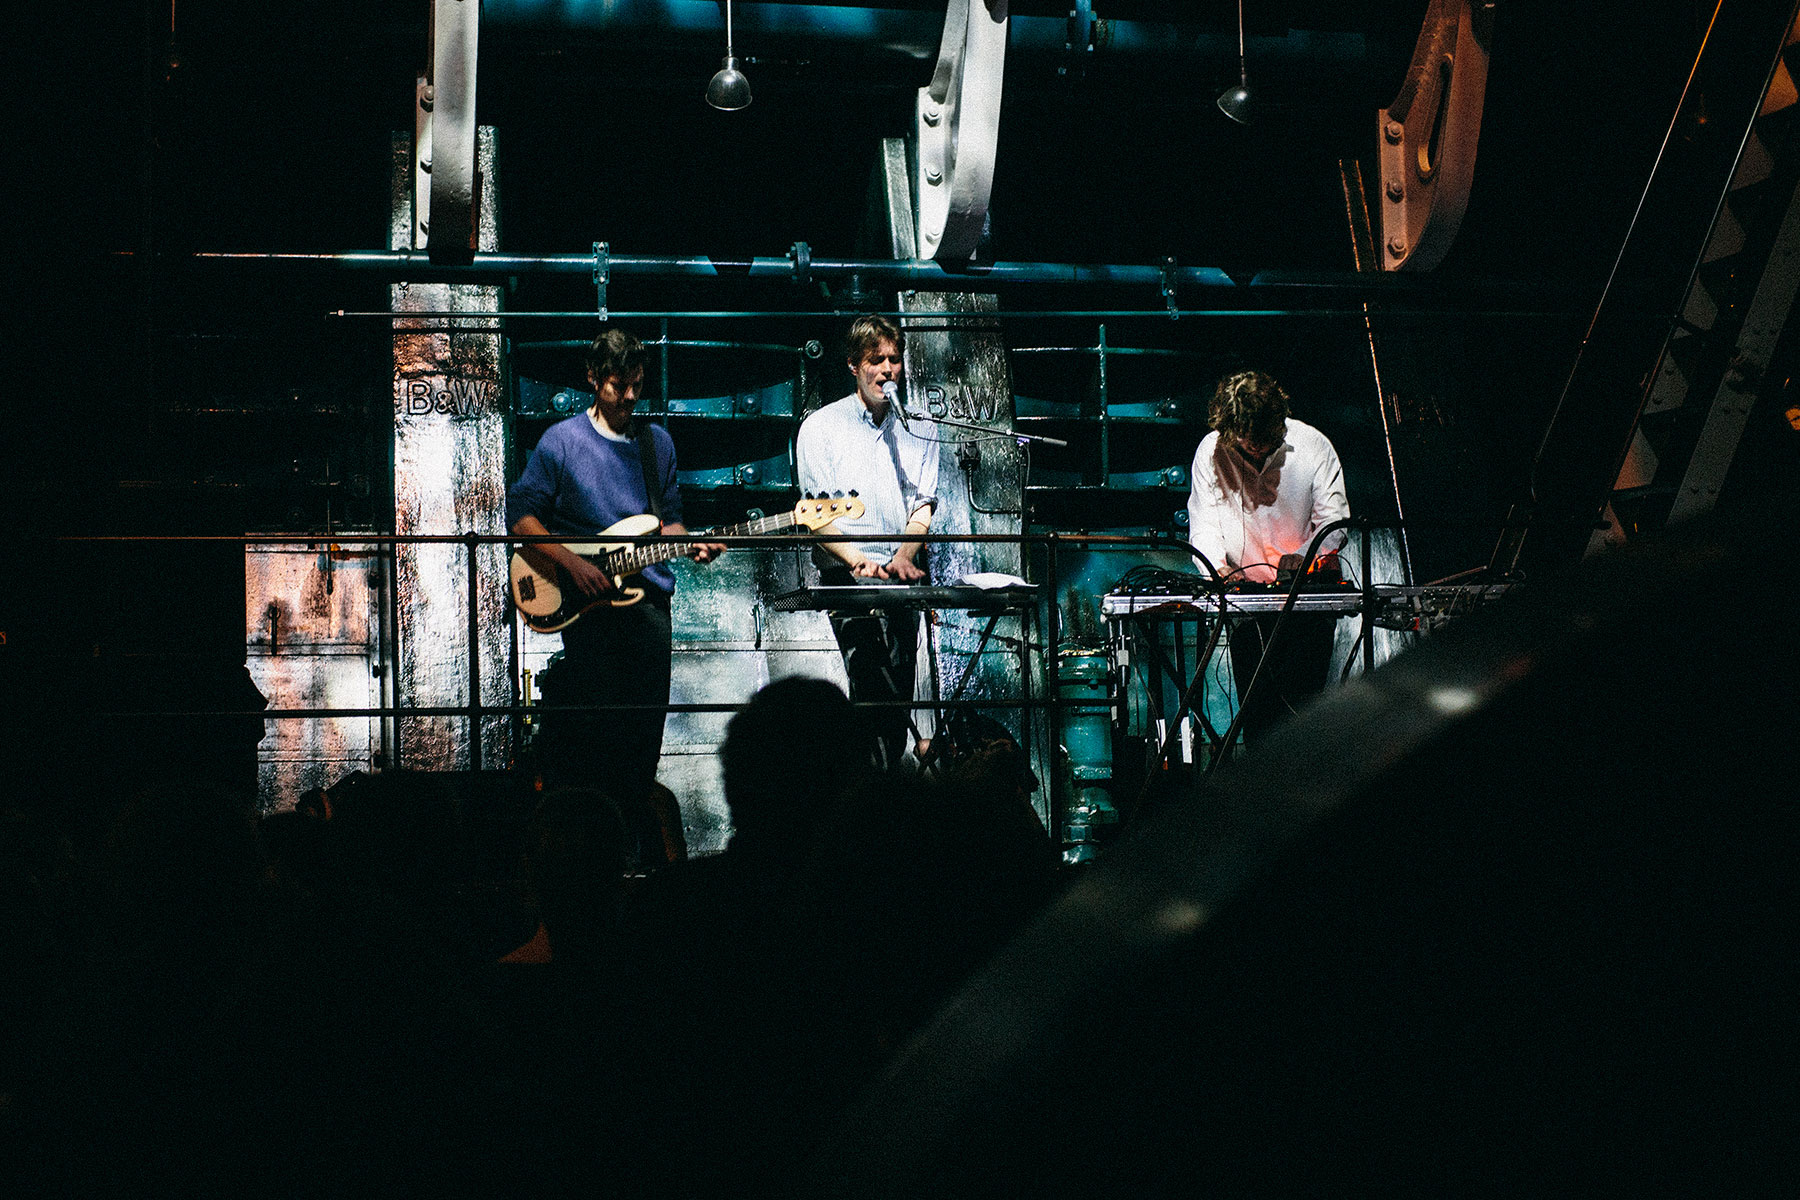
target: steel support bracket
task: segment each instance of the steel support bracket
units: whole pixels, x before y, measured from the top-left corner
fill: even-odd
[[[942,262],[966,262],[973,256],[983,231],[992,190],[1008,28],[1007,0],[950,0],[937,62],[930,84],[918,91],[915,118],[914,204],[920,256]]]
[[[1792,194],[1767,263],[1747,309],[1730,365],[1718,386],[1670,512],[1670,522],[1685,520],[1713,508],[1745,433],[1757,396],[1771,385],[1768,367],[1786,330],[1800,289],[1800,188]]]
[[[604,322],[609,319],[607,290],[610,276],[610,265],[609,242],[594,242],[592,246],[593,250],[593,279],[596,292],[596,308],[599,321]]]
[[[432,120],[435,96],[429,73],[416,76],[415,95],[415,124],[413,144],[412,195],[412,228],[409,244],[413,250],[424,250],[427,245],[430,226],[431,174],[433,169]]]
[[[1179,320],[1179,313],[1177,290],[1178,266],[1175,256],[1166,256],[1162,263],[1161,292],[1171,320]]]
[[[1455,238],[1468,203],[1482,115],[1494,16],[1494,0],[1431,0],[1406,77],[1393,103],[1377,113],[1383,245],[1379,258],[1385,270],[1428,270],[1439,264]]]
[[[430,15],[427,74],[419,80],[415,127],[415,248],[422,244],[433,264],[464,265],[472,261],[479,231],[476,108],[476,76],[480,14],[480,0],[433,0]]]

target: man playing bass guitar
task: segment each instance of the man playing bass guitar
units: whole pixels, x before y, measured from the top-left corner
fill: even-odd
[[[640,704],[647,707],[610,712],[546,713],[540,737],[546,786],[599,786],[614,798],[638,844],[640,861],[660,861],[663,838],[650,795],[661,751],[671,675],[670,603],[675,579],[665,562],[642,570],[642,601],[616,607],[601,603],[562,630],[564,658],[543,677],[544,698],[552,705]],[[645,374],[646,351],[640,340],[623,330],[609,329],[587,351],[587,374],[596,396],[588,411],[557,423],[545,432],[507,498],[507,521],[513,534],[587,539],[631,516],[654,514],[662,535],[685,536],[673,441],[662,426],[632,419]],[[599,597],[615,588],[614,580],[591,561],[556,543],[539,543],[528,552],[547,568],[552,565],[584,596]],[[696,543],[687,551],[696,562],[710,562],[726,549],[719,543]]]

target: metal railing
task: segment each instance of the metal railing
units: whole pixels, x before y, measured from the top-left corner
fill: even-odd
[[[272,720],[334,717],[461,716],[476,724],[484,716],[561,711],[599,711],[659,708],[669,712],[722,712],[742,709],[739,703],[673,703],[666,705],[603,705],[483,704],[480,699],[482,676],[476,597],[481,587],[478,552],[480,546],[513,546],[566,543],[569,535],[465,534],[393,534],[342,530],[329,534],[152,535],[91,535],[54,538],[56,542],[89,544],[206,543],[306,546],[352,542],[359,546],[458,545],[465,547],[469,701],[462,705],[394,705],[243,710],[107,710],[112,715],[201,716],[262,716]],[[1160,551],[1184,554],[1202,566],[1219,602],[1219,615],[1226,618],[1228,579],[1189,542],[1166,534],[1037,533],[891,535],[891,539],[937,544],[1000,544],[1043,548],[1045,568],[1039,605],[1044,607],[1045,643],[1030,648],[1053,653],[1061,639],[1057,593],[1059,548]],[[718,543],[737,549],[792,550],[816,544],[881,540],[883,534],[823,534],[714,535],[703,532],[686,534],[608,535],[608,542],[633,545]],[[1360,533],[1363,563],[1369,563],[1374,529],[1399,527],[1400,521],[1352,517],[1333,522],[1316,533],[1279,615],[1290,613],[1326,537],[1349,528]],[[957,702],[964,706],[1047,708],[1092,707],[1092,701],[1026,700]],[[1362,573],[1360,614],[1367,623],[1374,609],[1374,574],[1365,567]],[[915,701],[862,702],[869,707],[920,707]],[[1373,646],[1365,637],[1362,648],[1365,670],[1373,667]],[[1051,683],[1057,683],[1057,671],[1050,667]]]
[[[340,542],[391,549],[403,545],[460,545],[466,549],[467,700],[462,704],[333,706],[192,710],[151,709],[103,710],[109,716],[210,718],[251,717],[266,720],[320,720],[338,718],[460,718],[469,724],[469,767],[482,770],[482,723],[485,718],[522,718],[561,713],[596,713],[657,710],[666,713],[723,713],[740,711],[747,702],[548,704],[521,697],[519,671],[509,671],[510,701],[505,704],[484,703],[481,628],[478,600],[482,587],[480,549],[566,542],[566,535],[361,533],[346,530],[335,534],[65,537],[53,540],[70,543],[206,542],[266,546],[328,546]],[[1175,553],[1201,566],[1200,580],[1217,603],[1216,620],[1199,662],[1209,659],[1229,618],[1229,580],[1189,542],[1166,534],[1034,533],[933,533],[905,539],[935,544],[1017,545],[1026,577],[1035,574],[1028,550],[1042,551],[1039,587],[1028,608],[1010,608],[1020,619],[1041,621],[1042,642],[1034,642],[1025,626],[1015,644],[1029,673],[1034,652],[1045,685],[1038,696],[1027,673],[1015,695],[923,700],[919,698],[856,702],[861,709],[1018,710],[1022,750],[1032,754],[1029,712],[1044,713],[1050,763],[1064,740],[1064,710],[1104,707],[1117,718],[1128,702],[1126,681],[1112,674],[1105,696],[1063,696],[1059,551],[1086,550]],[[1271,656],[1327,538],[1347,530],[1359,537],[1363,566],[1358,587],[1363,671],[1374,669],[1373,624],[1377,608],[1372,555],[1374,530],[1399,527],[1398,520],[1346,518],[1324,527],[1313,537],[1268,635],[1262,662]],[[818,544],[870,540],[874,534],[776,534],[719,536],[704,533],[607,536],[617,544],[717,542],[734,549],[795,551]],[[1183,717],[1197,709],[1206,672],[1198,669],[1182,691],[1179,704],[1144,778],[1146,792],[1177,740]],[[1237,741],[1247,702],[1263,677],[1260,662],[1226,730],[1219,735],[1208,725],[1208,775],[1230,756]],[[1051,835],[1060,836],[1061,815],[1052,790],[1046,807]],[[515,723],[512,736],[515,753],[523,730]],[[507,620],[518,625],[518,617],[509,605]]]

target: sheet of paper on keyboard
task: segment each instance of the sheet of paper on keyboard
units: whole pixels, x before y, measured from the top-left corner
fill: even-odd
[[[1011,587],[1027,587],[1034,586],[1018,576],[995,572],[977,572],[963,576],[958,582],[963,585],[989,590]]]

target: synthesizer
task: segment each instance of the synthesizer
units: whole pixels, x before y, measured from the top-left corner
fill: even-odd
[[[1390,629],[1428,630],[1497,599],[1512,587],[1510,582],[1412,586],[1376,585],[1372,590],[1374,623]],[[1114,591],[1102,596],[1102,613],[1107,618],[1195,619],[1220,613],[1220,597],[1216,594],[1183,594],[1155,591]],[[1324,591],[1301,591],[1294,604],[1294,612],[1349,615],[1361,612],[1364,597],[1360,590],[1349,588]],[[1228,590],[1223,597],[1227,617],[1279,614],[1288,600],[1285,590]]]

